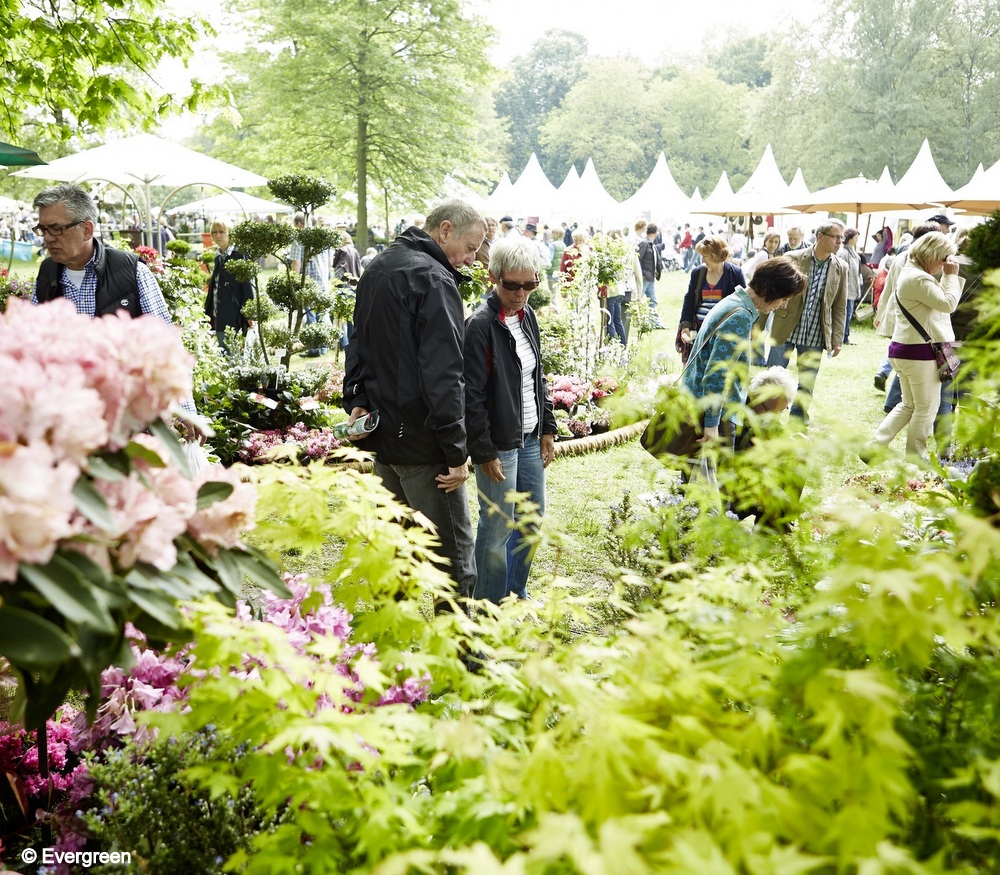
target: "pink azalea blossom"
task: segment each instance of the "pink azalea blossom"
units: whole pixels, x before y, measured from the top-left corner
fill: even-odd
[[[240,533],[255,527],[256,491],[253,485],[244,481],[238,467],[228,469],[218,465],[204,467],[196,476],[195,483],[199,486],[209,482],[224,482],[233,486],[233,491],[228,497],[196,512],[188,522],[188,532],[214,555],[218,548],[233,548],[240,545]]]

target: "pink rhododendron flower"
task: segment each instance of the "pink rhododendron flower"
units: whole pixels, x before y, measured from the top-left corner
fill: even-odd
[[[60,539],[73,535],[78,529],[73,522],[75,507],[72,490],[80,471],[72,462],[58,460],[47,445],[38,443],[28,446],[6,443],[0,445],[0,581],[16,580],[18,562],[45,564],[51,560]]]
[[[243,480],[238,467],[227,469],[218,465],[203,467],[196,476],[195,482],[198,487],[212,481],[230,483],[234,490],[226,499],[218,501],[195,513],[190,519],[187,527],[190,534],[213,555],[218,548],[232,548],[240,546],[240,533],[255,526],[256,490],[252,484]]]

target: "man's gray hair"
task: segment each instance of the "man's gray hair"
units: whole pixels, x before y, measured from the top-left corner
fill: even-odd
[[[540,269],[540,255],[536,244],[525,237],[503,238],[495,242],[490,248],[489,271],[497,280],[512,273],[533,273],[537,275]]]
[[[837,230],[843,232],[846,228],[845,223],[834,219],[829,219],[820,225],[817,230],[817,234],[827,234],[832,231]]]
[[[438,229],[444,221],[450,222],[456,234],[460,237],[473,230],[481,230],[485,233],[486,223],[481,213],[471,205],[459,199],[449,199],[439,204],[427,215],[424,230],[429,234]]]
[[[33,206],[36,210],[63,204],[71,221],[90,221],[97,225],[99,220],[99,214],[97,206],[91,195],[81,187],[73,184],[61,184],[46,189],[36,195],[33,201]]]

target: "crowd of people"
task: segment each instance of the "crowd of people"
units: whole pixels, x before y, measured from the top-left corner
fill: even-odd
[[[453,598],[443,598],[436,608],[443,611],[470,599],[498,602],[509,596],[526,598],[534,538],[545,507],[545,470],[553,458],[557,430],[544,369],[538,320],[527,298],[544,283],[556,287],[575,272],[588,249],[589,232],[566,224],[555,230],[488,218],[462,200],[446,200],[379,254],[369,250],[362,259],[345,232],[337,249],[309,256],[306,271],[319,284],[346,279],[357,288],[354,318],[347,341],[344,405],[351,423],[378,410],[379,428],[353,437],[375,453],[375,472],[392,494],[433,523],[440,541],[441,567],[454,583]],[[621,312],[634,295],[644,294],[656,315],[656,283],[669,260],[690,273],[674,341],[686,365],[679,381],[702,404],[701,442],[718,441],[735,450],[746,430],[739,413],[751,387],[778,389],[750,399],[750,407],[773,413],[791,406],[791,415],[805,424],[823,354],[836,357],[850,340],[849,320],[859,300],[879,284],[876,326],[889,341],[887,364],[897,375],[899,397],[871,439],[871,447],[884,446],[907,427],[907,454],[923,456],[936,417],[956,403],[955,391],[942,395],[934,344],[960,343],[974,321],[978,280],[960,254],[965,232],[951,236],[951,220],[937,215],[885,250],[878,265],[858,250],[858,232],[835,220],[824,221],[808,235],[801,228],[765,232],[759,250],[739,231],[693,234],[678,227],[671,254],[659,226],[642,222],[613,234],[629,242],[618,279],[603,292],[609,339],[628,343]],[[57,186],[36,196],[37,223],[31,228],[49,253],[39,269],[34,303],[65,296],[89,316],[125,311],[170,320],[154,276],[134,254],[106,247],[95,230],[101,222],[93,199],[77,186]],[[226,270],[227,261],[240,255],[230,243],[225,222],[210,225],[216,252],[205,305],[224,348],[226,326],[245,332],[251,325],[240,313],[250,291]],[[490,291],[468,318],[459,288],[462,268],[478,260],[487,267]],[[466,485],[471,457],[479,501],[479,528],[473,533]],[[304,252],[292,248],[292,267],[301,270]],[[751,364],[769,366],[750,382]],[[794,355],[797,379],[786,369]],[[886,242],[888,229],[880,229],[877,243]],[[884,387],[887,372],[874,377]]]

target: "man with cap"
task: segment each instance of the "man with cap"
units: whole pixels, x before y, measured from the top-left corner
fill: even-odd
[[[500,218],[501,238],[521,236],[521,232],[518,230],[512,217],[508,215],[506,215]]]
[[[948,235],[955,223],[955,222],[947,216],[943,214],[937,214],[925,220],[924,224],[936,224],[941,233]]]
[[[552,252],[549,246],[543,241],[537,238],[537,225],[533,223],[527,223],[524,228],[523,236],[534,244],[539,254],[539,274],[544,276],[552,260]]]

